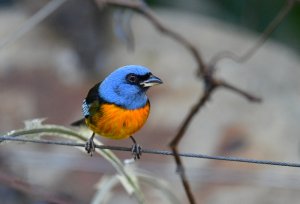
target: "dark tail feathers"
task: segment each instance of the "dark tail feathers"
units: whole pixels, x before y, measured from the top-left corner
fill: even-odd
[[[72,123],[71,122],[71,126],[81,126],[85,125],[85,119],[83,118],[81,119],[76,121]]]

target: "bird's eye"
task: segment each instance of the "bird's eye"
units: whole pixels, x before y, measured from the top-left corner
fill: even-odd
[[[127,77],[128,82],[132,83],[136,83],[138,79],[136,75],[132,74],[129,74]]]

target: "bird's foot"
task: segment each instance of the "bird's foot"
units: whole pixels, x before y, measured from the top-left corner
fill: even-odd
[[[85,144],[85,150],[86,150],[89,155],[90,153],[90,156],[93,156],[93,154],[95,151],[95,144],[93,140],[93,137],[89,138],[89,139]]]
[[[142,149],[140,145],[135,143],[132,145],[132,149],[131,150],[134,160],[140,159],[140,158],[142,154]]]

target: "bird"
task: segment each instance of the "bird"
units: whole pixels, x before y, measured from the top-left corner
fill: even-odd
[[[104,80],[96,84],[89,90],[87,95],[82,104],[82,111],[84,118],[71,124],[77,126],[83,122],[93,133],[86,143],[85,148],[88,154],[92,155],[95,150],[94,138],[96,134],[108,138],[117,140],[130,138],[133,142],[132,149],[132,153],[135,160],[140,158],[142,151],[140,146],[133,137],[133,134],[140,130],[146,122],[150,112],[150,101],[146,94],[147,90],[151,87],[163,83],[161,79],[151,73],[149,68],[139,65],[127,65],[117,69],[104,78]]]

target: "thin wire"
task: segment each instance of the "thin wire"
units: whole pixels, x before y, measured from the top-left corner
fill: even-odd
[[[295,167],[299,168],[300,167],[300,163],[290,162],[284,162],[267,160],[263,160],[249,159],[237,157],[219,156],[212,156],[203,154],[191,153],[178,153],[179,156],[183,157],[196,158],[207,159],[216,160],[231,161],[236,162],[249,163],[269,165],[278,166]],[[64,141],[63,141],[41,140],[20,138],[5,136],[0,136],[0,141],[9,141],[28,142],[30,143],[49,144],[65,146],[86,147],[84,143],[79,143]],[[106,149],[118,151],[132,151],[132,148],[117,146],[99,145],[94,146],[99,149]],[[148,149],[144,149],[143,147],[142,152],[143,153],[153,154],[164,155],[174,155],[172,151],[162,150]]]
[[[52,13],[63,4],[67,0],[52,0],[43,7],[31,17],[22,25],[18,28],[11,34],[9,35],[5,38],[0,41],[0,49],[2,49],[11,43],[15,42],[17,40],[36,26]]]

